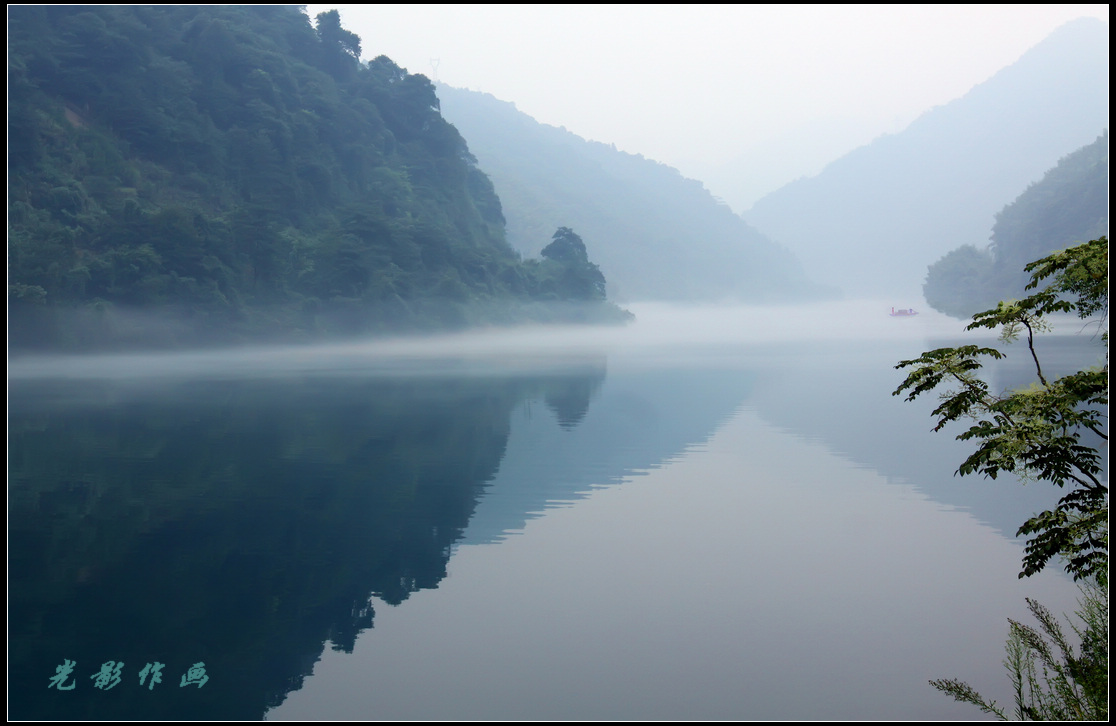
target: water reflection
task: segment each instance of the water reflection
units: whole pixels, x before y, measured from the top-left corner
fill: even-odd
[[[930,431],[928,409],[889,396],[900,378],[893,363],[929,347],[921,336],[864,343],[785,341],[714,343],[713,332],[694,327],[692,346],[663,345],[657,350],[567,359],[557,354],[570,340],[521,351],[505,336],[499,366],[458,340],[453,356],[435,342],[283,352],[269,366],[253,355],[171,359],[111,358],[74,364],[28,362],[9,388],[9,715],[21,719],[250,719],[301,712],[275,708],[311,674],[329,685],[307,697],[302,715],[368,717],[368,682],[380,678],[383,712],[405,717],[417,701],[441,717],[491,716],[485,694],[522,685],[514,716],[656,717],[652,704],[670,702],[658,717],[784,717],[805,700],[790,675],[813,663],[811,693],[845,693],[846,711],[820,695],[806,718],[914,716],[909,687],[872,679],[900,662],[917,664],[956,628],[967,660],[989,665],[997,679],[1004,617],[1024,615],[1004,610],[1002,595],[1014,582],[1019,548],[935,503],[964,507],[1010,536],[1032,507],[1012,482],[959,481],[952,476],[965,445]],[[849,646],[834,640],[831,657],[811,650],[838,632],[859,643],[872,672],[836,662]],[[108,660],[124,663],[122,683],[109,691],[96,690],[90,677]],[[50,675],[67,659],[76,662],[74,691],[49,690]],[[652,497],[599,498],[640,475]],[[194,663],[205,663],[210,679],[203,688],[181,688],[178,680]],[[166,665],[163,684],[140,688],[139,670],[155,661]],[[912,611],[927,624],[896,654],[889,644],[908,632]],[[549,527],[549,538],[507,537],[532,523]],[[594,506],[568,508],[566,526],[551,508],[590,497]],[[980,590],[991,572],[1006,578],[993,599]],[[918,672],[917,691],[931,677],[953,675],[948,669]],[[574,685],[586,710],[568,707]],[[461,597],[476,607],[468,621]],[[938,546],[958,551],[928,557]]]
[[[1001,701],[1006,683],[1000,668],[1006,617],[1022,617],[1023,594],[1038,598],[1059,612],[1067,601],[1056,573],[1022,582],[1015,578],[1021,549],[965,514],[938,505],[909,485],[901,485],[834,454],[826,445],[770,425],[746,402],[708,438],[652,471],[597,489],[575,506],[552,510],[497,547],[461,545],[450,562],[450,575],[436,591],[424,591],[399,608],[381,608],[376,629],[363,633],[353,654],[326,653],[307,684],[267,717],[277,719],[567,720],[744,719],[969,719],[973,714],[929,688],[927,679],[954,675],[991,688],[989,695]],[[578,432],[586,431],[610,407],[607,388],[631,374],[610,362],[610,378]],[[505,458],[532,449],[516,421]]]
[[[1063,492],[1041,482],[1024,486],[1011,475],[992,480],[978,476],[958,477],[953,474],[972,450],[972,444],[954,439],[972,423],[962,420],[931,434],[935,418],[931,412],[939,403],[935,396],[925,396],[911,403],[890,395],[907,373],[893,369],[898,360],[915,358],[924,350],[965,344],[998,345],[993,338],[963,338],[936,338],[908,341],[879,341],[848,345],[811,345],[809,351],[788,349],[769,353],[756,367],[765,381],[749,401],[767,421],[825,445],[836,453],[899,484],[911,484],[937,502],[966,510],[1012,539],[1020,524],[1037,512],[1052,507]],[[1047,374],[1059,376],[1096,362],[1097,344],[1087,336],[1045,336],[1038,345]],[[994,392],[1026,385],[1035,380],[1034,367],[1025,343],[1004,347],[1008,357],[998,362],[991,361],[984,372]],[[1102,441],[1088,435],[1085,441],[1107,453]]]
[[[495,474],[508,440],[510,413],[526,399],[542,399],[558,409],[563,428],[575,427],[605,375],[603,360],[583,361],[559,375],[496,377],[287,378],[275,380],[186,380],[142,386],[110,381],[17,383],[10,391],[9,434],[10,714],[17,718],[65,719],[259,718],[307,675],[327,640],[338,650],[351,650],[358,634],[374,624],[371,595],[393,605],[443,580],[452,544],[462,536],[485,483]],[[109,660],[125,663],[123,684],[103,693],[88,678]],[[76,662],[77,688],[65,693],[45,688],[49,678],[66,659]],[[167,683],[151,691],[137,686],[140,668],[156,661],[166,665]],[[205,663],[211,678],[203,689],[180,689],[177,677],[198,661]]]

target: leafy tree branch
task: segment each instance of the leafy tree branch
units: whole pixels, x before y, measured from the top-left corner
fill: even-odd
[[[1025,269],[1032,274],[1026,290],[1039,290],[1021,300],[1000,302],[995,308],[974,315],[967,329],[1000,329],[1000,341],[1010,344],[1025,334],[1038,381],[1029,387],[994,395],[979,375],[985,359],[999,360],[1005,355],[996,349],[969,345],[928,351],[915,359],[902,361],[895,367],[912,369],[893,395],[905,394],[908,401],[941,387],[947,388],[934,411],[936,431],[961,418],[976,422],[956,438],[978,445],[956,470],[959,475],[978,473],[993,479],[1005,471],[1029,480],[1040,480],[1071,489],[1054,509],[1040,513],[1023,524],[1016,535],[1029,535],[1021,577],[1039,573],[1054,556],[1063,555],[1066,569],[1077,579],[1107,571],[1107,541],[1108,488],[1102,480],[1102,458],[1098,449],[1081,442],[1085,432],[1107,442],[1108,369],[1106,324],[1108,307],[1108,242],[1105,236],[1029,263]],[[1051,381],[1044,373],[1034,346],[1035,334],[1049,330],[1049,315],[1068,312],[1097,325],[1102,332],[1104,363]]]
[[[994,479],[1003,471],[1070,489],[1053,508],[1028,519],[1016,533],[1028,536],[1020,578],[1036,574],[1057,556],[1081,587],[1077,623],[1070,623],[1080,645],[1076,650],[1058,620],[1041,603],[1026,600],[1039,628],[1011,620],[1004,663],[1014,690],[1015,720],[1108,720],[1108,493],[1099,450],[1082,442],[1083,432],[1107,442],[1108,366],[1108,244],[1105,236],[1034,261],[1024,267],[1032,276],[1025,289],[1037,291],[1021,300],[1000,302],[994,309],[975,314],[967,329],[999,329],[1001,342],[1015,342],[1024,332],[1038,381],[1027,387],[995,395],[979,376],[983,358],[1002,359],[1003,352],[972,345],[932,350],[895,367],[912,369],[893,395],[905,394],[908,402],[943,385],[947,388],[933,414],[937,419],[934,431],[963,417],[976,422],[956,438],[978,445],[956,471],[960,475],[979,473]],[[1049,381],[1033,345],[1036,333],[1049,330],[1048,315],[1071,312],[1097,326],[1104,351],[1104,363]],[[930,680],[931,686],[1002,720],[1009,720],[1005,710],[960,680]]]

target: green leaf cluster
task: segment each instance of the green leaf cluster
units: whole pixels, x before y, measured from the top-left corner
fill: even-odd
[[[1020,300],[1001,301],[995,308],[975,314],[967,329],[999,329],[1002,342],[1011,343],[1025,335],[1038,382],[1021,389],[994,395],[979,377],[982,357],[1001,359],[1005,355],[996,349],[971,345],[930,351],[916,359],[901,361],[896,368],[913,368],[892,395],[905,394],[908,401],[946,385],[934,414],[937,430],[963,417],[976,422],[956,438],[977,443],[977,448],[958,468],[959,475],[978,473],[994,479],[1003,471],[1069,489],[1054,508],[1030,517],[1016,533],[1028,536],[1020,578],[1038,573],[1054,558],[1061,558],[1067,571],[1081,583],[1082,598],[1072,627],[1080,644],[1076,650],[1058,621],[1044,606],[1028,598],[1027,603],[1040,628],[1011,620],[1004,663],[1013,684],[1016,720],[1108,720],[1108,494],[1100,451],[1082,441],[1083,433],[1107,442],[1108,368],[1108,240],[1104,236],[1028,263],[1023,269],[1032,276],[1024,289],[1038,291]],[[1050,381],[1044,373],[1034,345],[1035,334],[1049,329],[1049,316],[1069,313],[1095,324],[1104,350],[1103,363]],[[1003,707],[984,698],[968,684],[955,679],[930,680],[931,686],[1002,720],[1009,719]]]
[[[1107,442],[1108,368],[1107,360],[1108,242],[1105,236],[1029,263],[1025,269],[1032,275],[1026,289],[1036,289],[1048,278],[1051,284],[1021,300],[1001,302],[993,309],[976,314],[967,329],[1000,329],[1002,342],[1013,342],[1024,334],[1039,382],[1027,388],[995,395],[979,376],[983,358],[1002,359],[1001,351],[971,345],[930,351],[916,359],[900,361],[896,368],[913,368],[892,395],[906,394],[906,401],[947,385],[933,414],[937,419],[935,430],[965,417],[976,422],[956,438],[977,443],[977,448],[958,468],[959,475],[978,473],[993,478],[1005,472],[1070,488],[1054,509],[1037,514],[1019,528],[1018,535],[1029,535],[1021,577],[1040,572],[1053,557],[1064,556],[1067,570],[1077,579],[1108,571],[1108,489],[1103,480],[1101,452],[1081,440],[1085,434]],[[1095,323],[1104,349],[1104,363],[1054,380],[1047,380],[1034,346],[1035,335],[1047,328],[1049,315],[1071,313]]]

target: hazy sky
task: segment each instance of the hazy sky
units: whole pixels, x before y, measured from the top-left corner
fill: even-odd
[[[326,9],[339,7],[344,27],[360,35],[365,61],[383,53],[405,68],[456,87],[488,92],[543,122],[668,164],[716,189],[717,168],[729,162],[750,166],[759,186],[778,185],[802,175],[816,173],[823,164],[882,133],[898,131],[924,111],[958,97],[1017,59],[1061,24],[1084,15],[1108,20],[1108,5],[729,6],[629,5],[618,6],[400,5],[307,6],[311,18]]]

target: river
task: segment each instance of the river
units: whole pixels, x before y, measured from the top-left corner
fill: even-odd
[[[1073,609],[1077,588],[1057,570],[1019,581],[1023,545],[1013,534],[1023,519],[1057,500],[1052,486],[952,475],[970,445],[931,430],[933,400],[906,403],[890,394],[902,378],[895,362],[962,339],[960,322],[932,314],[894,320],[882,304],[843,303],[821,311],[809,307],[689,309],[644,306],[631,328],[516,330],[308,347],[9,361],[9,717],[20,719],[525,719],[932,719],[961,720],[982,715],[931,689],[930,678],[957,677],[1005,704],[1011,692],[1001,664],[1008,617],[1027,622],[1026,596],[1059,613]],[[1054,368],[1086,364],[1095,344],[1077,337],[1052,337],[1043,350]],[[991,376],[1006,385],[1027,379],[1027,360],[1019,348]]]

